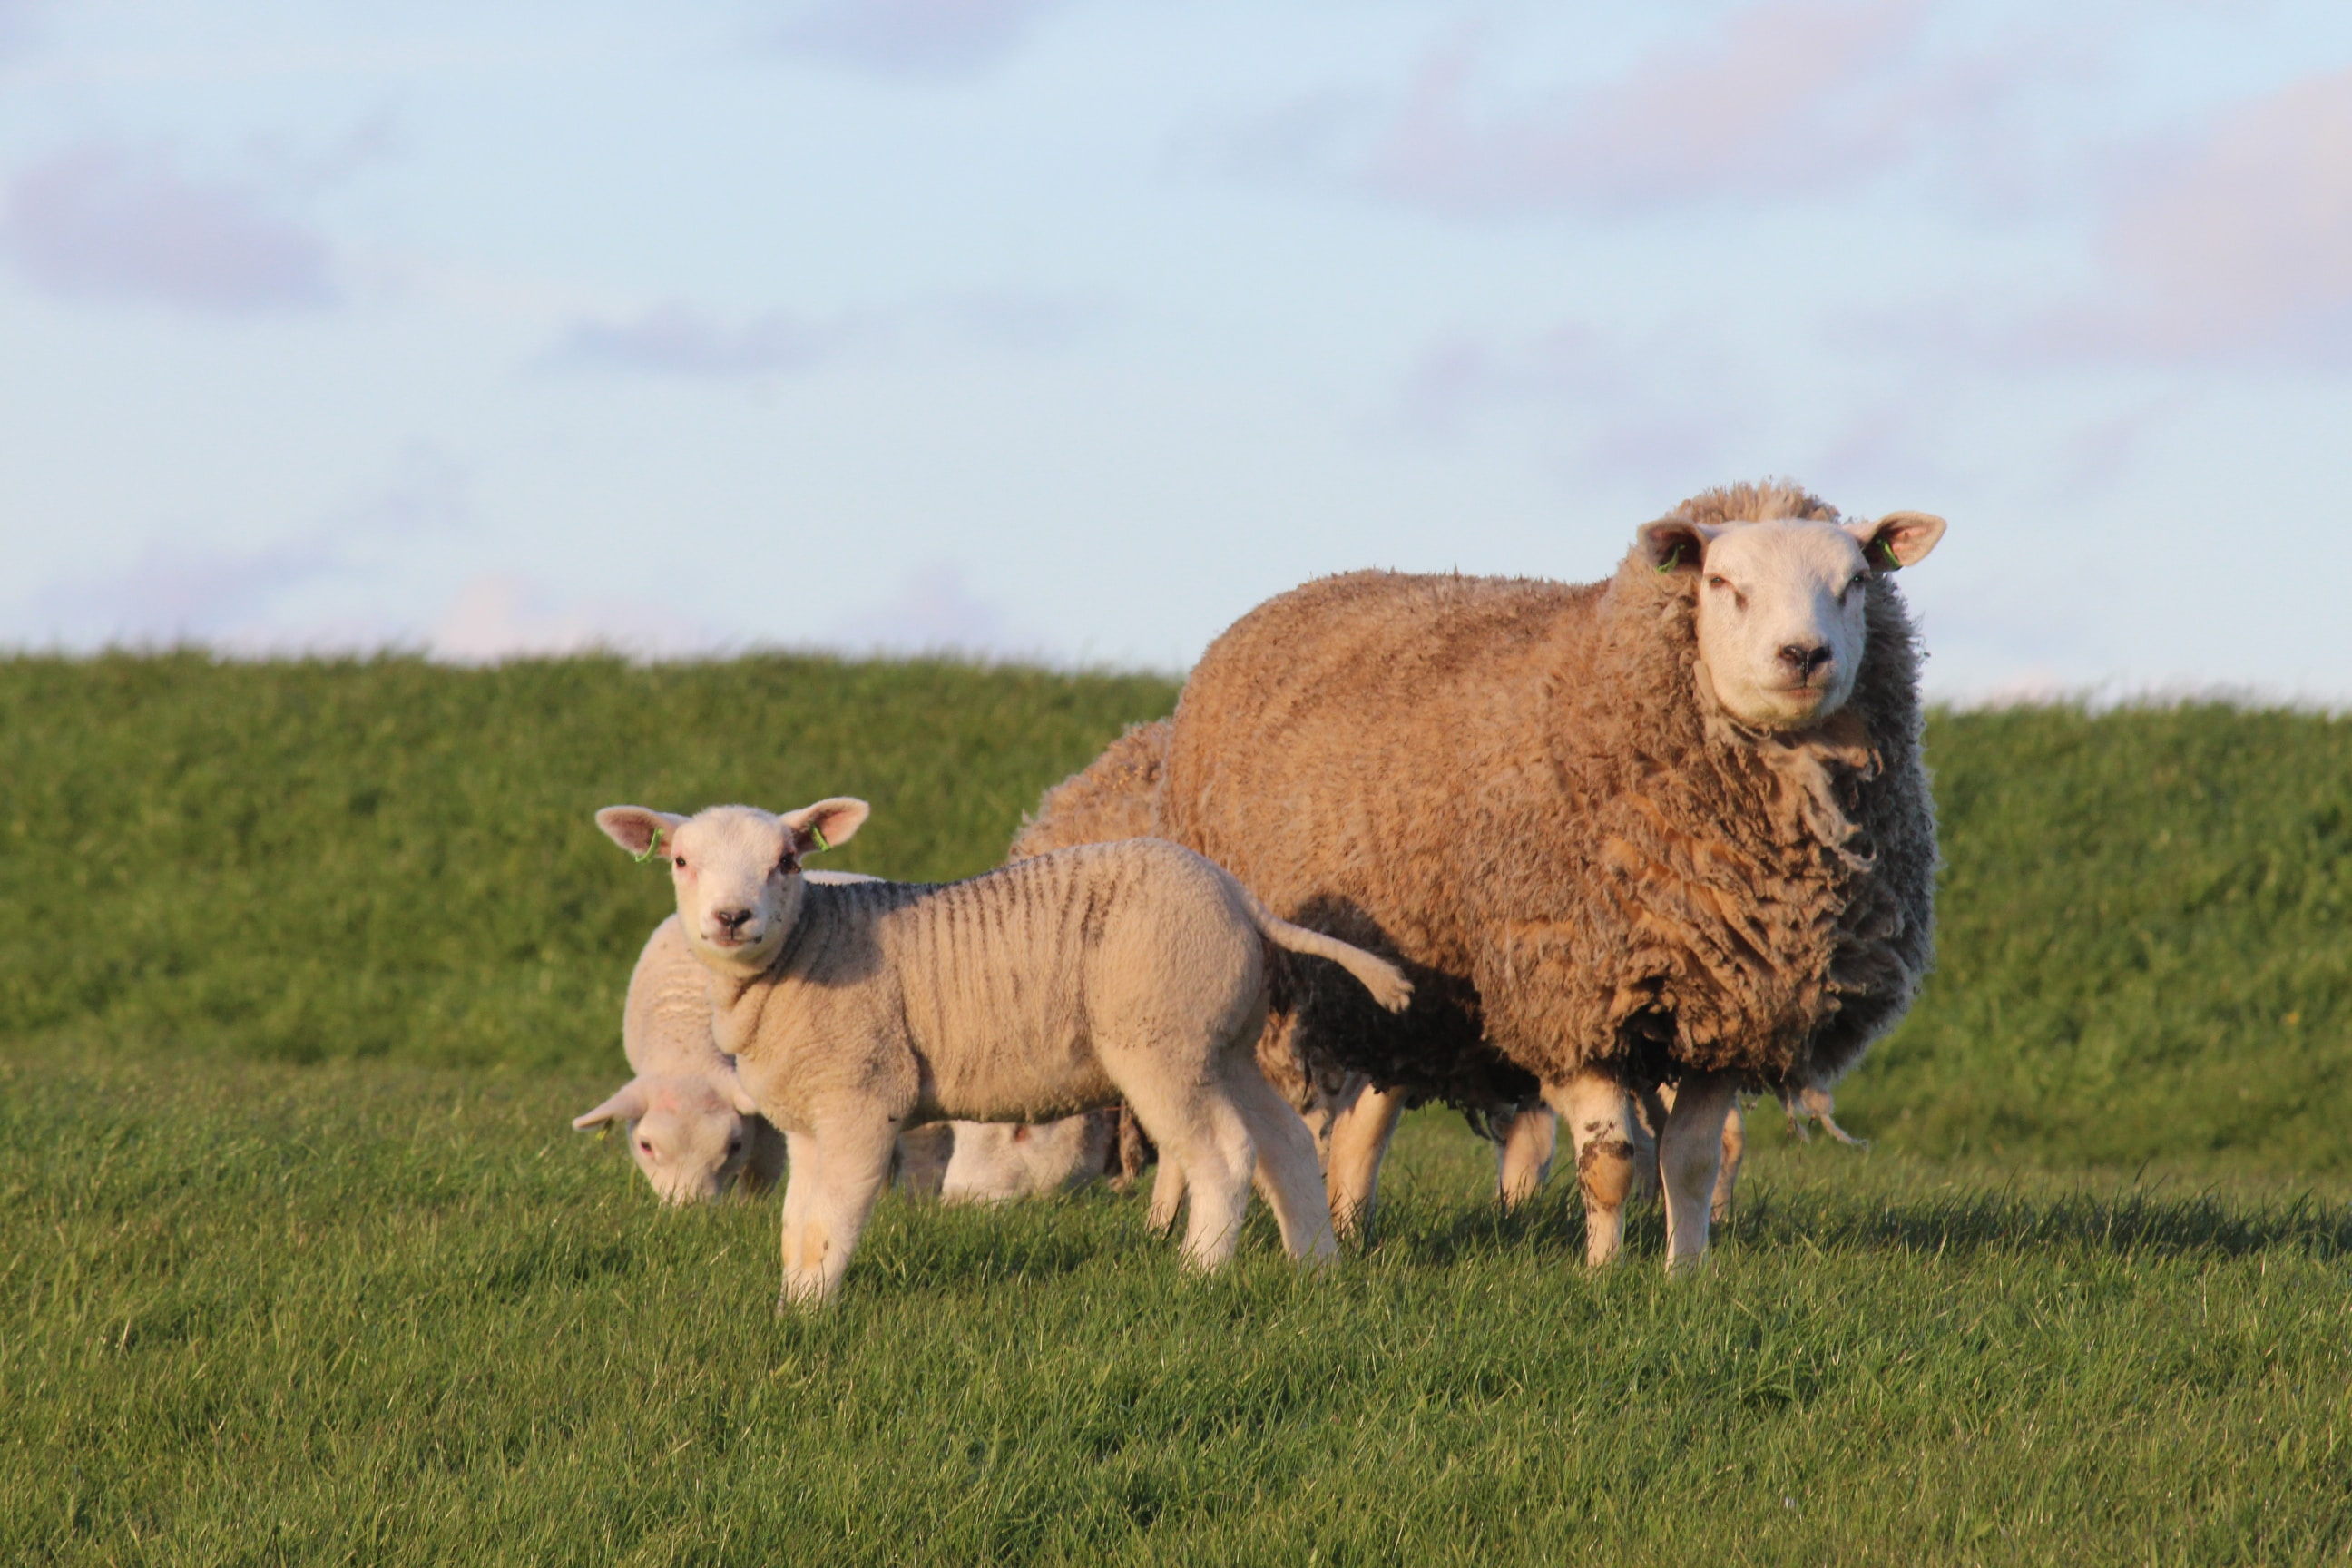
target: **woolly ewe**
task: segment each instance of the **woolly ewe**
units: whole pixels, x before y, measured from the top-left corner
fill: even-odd
[[[1734,1092],[1744,1086],[1810,1106],[1908,1007],[1932,956],[1935,818],[1920,750],[1917,653],[1894,573],[1919,563],[1945,531],[1941,520],[1911,511],[1855,522],[1794,486],[1765,483],[1709,491],[1641,529],[1613,578],[1593,584],[1366,573],[1319,581],[1264,604],[1217,639],[1192,671],[1177,710],[1160,798],[1160,831],[1217,861],[1289,917],[1399,958],[1417,985],[1410,1015],[1384,1019],[1302,966],[1297,1022],[1309,1061],[1356,1069],[1412,1098],[1441,1097],[1499,1120],[1540,1095],[1570,1125],[1595,1264],[1615,1256],[1634,1169],[1634,1093],[1673,1084],[1657,1143],[1672,1268],[1702,1255]]]

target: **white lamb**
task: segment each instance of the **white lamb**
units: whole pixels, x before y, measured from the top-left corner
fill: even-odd
[[[866,803],[842,797],[778,816],[750,806],[715,806],[691,818],[626,805],[598,812],[598,826],[631,854],[666,851],[688,942],[709,970],[718,1045],[736,1058],[741,1111],[760,1113],[784,1131],[792,1156],[783,1221],[784,1301],[821,1300],[838,1285],[904,1127],[942,1120],[1043,1121],[1125,1100],[1192,1191],[1185,1258],[1211,1268],[1232,1256],[1255,1167],[1293,1258],[1318,1259],[1335,1251],[1328,1209],[1306,1129],[1258,1072],[1253,1052],[1267,1010],[1268,943],[1331,959],[1392,1010],[1410,1000],[1410,985],[1392,966],[1350,945],[1277,919],[1215,864],[1176,846],[1148,837],[1054,853],[957,884],[809,885],[801,855],[850,838],[869,813]]]

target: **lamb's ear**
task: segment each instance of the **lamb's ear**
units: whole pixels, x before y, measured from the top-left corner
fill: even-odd
[[[781,819],[793,835],[795,854],[823,851],[844,843],[856,835],[871,810],[867,803],[853,797],[832,797],[783,815]]]
[[[1724,531],[1720,527],[1669,517],[1646,523],[1637,530],[1636,547],[1653,567],[1661,573],[1699,570],[1707,544]]]
[[[1850,523],[1844,526],[1862,550],[1868,566],[1882,574],[1913,565],[1929,553],[1945,532],[1947,523],[1943,518],[1917,511],[1896,511],[1872,521]]]
[[[594,816],[598,826],[623,849],[640,859],[648,858],[657,851],[659,840],[664,835],[672,835],[688,821],[687,817],[634,805],[614,805],[600,809]]]
[[[647,1110],[647,1096],[641,1080],[632,1080],[593,1110],[574,1119],[572,1124],[577,1130],[590,1130],[614,1121],[634,1121],[642,1118]]]

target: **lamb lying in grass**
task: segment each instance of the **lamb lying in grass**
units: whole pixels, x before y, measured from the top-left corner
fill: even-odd
[[[1291,1257],[1316,1260],[1335,1251],[1329,1214],[1306,1129],[1259,1074],[1252,1056],[1266,1012],[1269,944],[1332,960],[1391,1010],[1407,1005],[1411,987],[1391,965],[1348,944],[1278,920],[1213,862],[1160,839],[1138,839],[1056,852],[957,884],[809,885],[800,857],[852,837],[869,812],[864,802],[836,797],[778,816],[750,806],[716,806],[690,818],[628,805],[598,812],[600,827],[632,855],[667,854],[686,938],[710,972],[718,1046],[736,1058],[742,1109],[782,1128],[791,1150],[783,1223],[784,1301],[818,1301],[835,1290],[888,1169],[893,1141],[904,1126],[946,1119],[1041,1122],[1125,1100],[1192,1190],[1184,1255],[1194,1267],[1215,1268],[1232,1255],[1255,1165]]]
[[[643,949],[631,977],[622,1021],[625,1055],[636,1076],[609,1099],[572,1122],[579,1130],[601,1129],[620,1122],[629,1136],[633,1159],[663,1201],[678,1205],[718,1199],[731,1190],[762,1194],[782,1179],[786,1157],[785,1140],[761,1117],[739,1111],[734,1064],[716,1045],[708,994],[708,973],[693,953],[674,914],[660,923]],[[945,1136],[927,1129],[907,1133],[898,1147],[898,1177],[913,1196],[936,1196],[947,1158]],[[811,881],[842,883],[873,879],[856,873],[810,871]]]

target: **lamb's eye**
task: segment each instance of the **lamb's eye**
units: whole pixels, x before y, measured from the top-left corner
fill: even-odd
[[[675,858],[674,864],[677,869],[682,870],[687,869],[688,860],[682,856]]]
[[[649,1157],[655,1153],[654,1148],[649,1140],[639,1140],[638,1148],[641,1152]]]

